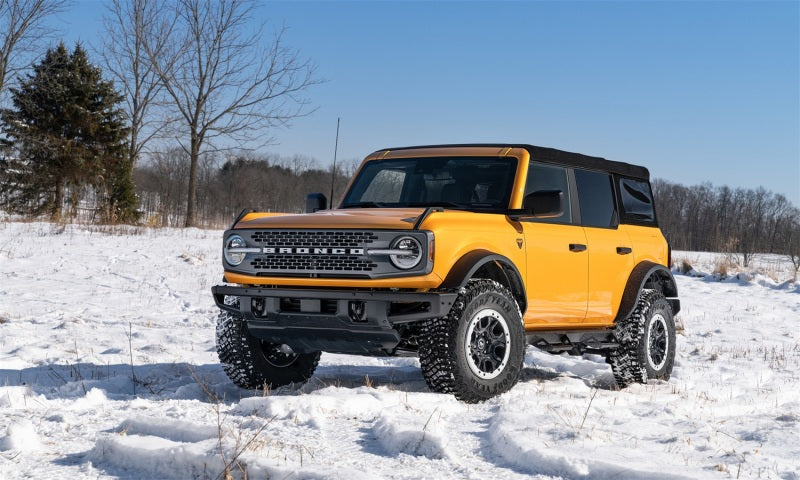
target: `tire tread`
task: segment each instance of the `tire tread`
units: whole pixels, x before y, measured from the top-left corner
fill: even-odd
[[[618,348],[608,353],[606,360],[611,367],[614,378],[619,388],[624,388],[635,383],[648,383],[648,374],[642,349],[644,344],[645,324],[655,308],[661,304],[667,305],[666,299],[660,291],[647,289],[641,292],[633,312],[622,321],[617,323],[613,330],[614,335],[619,345]],[[669,379],[669,370],[659,378]],[[675,349],[674,342],[671,348]]]
[[[262,352],[257,347],[258,343],[249,333],[241,316],[222,310],[218,317],[216,329],[216,347],[219,359],[226,374],[234,384],[244,389],[275,388],[294,383],[305,383],[313,374],[318,364],[320,357],[320,351],[306,354],[299,354],[295,362],[286,367],[276,367],[267,363]]]
[[[479,296],[490,294],[500,303],[505,302],[507,310],[517,314],[517,319],[507,319],[513,335],[515,327],[513,321],[517,322],[517,341],[524,342],[524,330],[522,326],[520,310],[510,291],[500,283],[487,279],[476,279],[470,281],[460,292],[453,306],[447,316],[423,321],[419,343],[419,352],[420,364],[424,379],[432,392],[452,394],[458,399],[467,403],[477,403],[507,391],[517,382],[522,362],[521,357],[518,366],[512,360],[507,368],[511,369],[507,381],[498,383],[486,391],[477,391],[469,386],[469,379],[464,377],[463,368],[459,368],[457,356],[458,331],[465,309]]]

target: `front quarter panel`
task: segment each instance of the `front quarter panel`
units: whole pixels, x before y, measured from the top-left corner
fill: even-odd
[[[432,213],[421,227],[433,232],[435,240],[435,257],[433,274],[445,279],[453,267],[462,257],[476,250],[483,250],[506,257],[519,269],[524,278],[525,262],[524,237],[519,225],[511,221],[505,215],[452,211]]]

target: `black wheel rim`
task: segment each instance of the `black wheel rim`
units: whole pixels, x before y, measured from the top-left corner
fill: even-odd
[[[296,361],[298,355],[294,353],[288,353],[286,352],[287,346],[262,342],[262,351],[267,362],[276,367],[287,367]],[[291,352],[291,349],[287,350]]]
[[[666,362],[667,354],[669,347],[669,340],[668,331],[665,318],[660,314],[656,314],[651,318],[648,333],[647,354],[652,367],[656,370],[663,368]]]
[[[491,379],[497,377],[504,369],[508,361],[510,349],[510,333],[505,319],[500,313],[493,309],[485,309],[476,313],[471,319],[465,340],[468,365],[474,374],[484,379]]]

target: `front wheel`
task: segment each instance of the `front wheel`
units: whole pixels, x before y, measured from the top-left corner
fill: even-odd
[[[288,346],[265,342],[250,335],[241,316],[223,310],[218,317],[216,332],[216,345],[219,358],[224,370],[229,378],[238,386],[245,389],[274,388],[294,383],[304,383],[313,375],[320,358],[320,352],[304,353],[300,354],[292,352]]]
[[[617,349],[609,353],[607,361],[611,366],[618,387],[623,388],[633,383],[646,383],[648,379],[668,380],[672,372],[676,350],[676,339],[674,319],[670,305],[661,292],[653,290],[644,290],[640,295],[633,313],[614,327],[614,334],[619,344]]]
[[[450,313],[444,318],[431,319],[424,322],[420,342],[419,356],[424,378],[432,391],[443,393],[453,393],[459,400],[469,403],[477,403],[507,391],[515,385],[518,380],[522,366],[525,346],[524,331],[520,311],[510,291],[497,282],[485,279],[471,280],[456,300]]]

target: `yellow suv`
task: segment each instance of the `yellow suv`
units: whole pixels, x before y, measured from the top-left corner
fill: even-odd
[[[509,390],[518,381],[527,344],[555,353],[604,354],[620,387],[650,379],[669,379],[676,349],[673,317],[680,309],[676,285],[669,269],[670,251],[657,223],[648,170],[643,167],[531,145],[482,144],[409,147],[376,151],[365,159],[338,207],[328,210],[323,195],[309,194],[306,214],[279,216],[243,211],[223,236],[224,285],[212,287],[214,298],[221,311],[217,325],[217,350],[223,367],[234,383],[244,388],[274,387],[308,380],[316,368],[321,351],[382,356],[418,355],[424,378],[432,391],[453,394],[464,402],[479,402]]]

